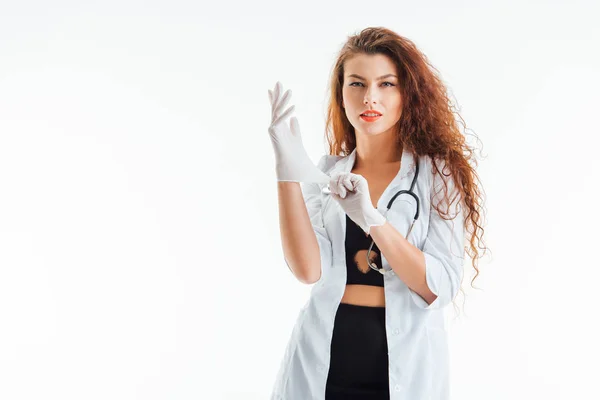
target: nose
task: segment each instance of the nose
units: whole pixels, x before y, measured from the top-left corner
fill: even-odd
[[[369,103],[373,104],[377,104],[377,101],[374,95],[371,90],[367,90],[365,93],[364,102],[365,105],[369,105]]]

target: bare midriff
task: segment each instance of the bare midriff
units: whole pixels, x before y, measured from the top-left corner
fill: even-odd
[[[383,287],[377,286],[354,284],[348,284],[346,286],[344,294],[341,301],[342,303],[366,306],[375,307],[385,307],[385,296]]]

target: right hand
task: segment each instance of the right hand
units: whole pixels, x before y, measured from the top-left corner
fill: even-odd
[[[332,175],[329,185],[331,191],[331,195],[340,205],[349,218],[353,221],[369,236],[371,226],[380,226],[386,224],[386,218],[373,206],[370,194],[367,180],[362,175],[349,172],[339,172]]]
[[[307,154],[302,142],[301,134],[299,124],[296,117],[291,117],[289,127],[285,120],[294,110],[295,106],[288,107],[283,113],[281,112],[291,97],[291,91],[288,90],[284,93],[280,82],[277,82],[274,91],[268,90],[272,114],[271,123],[268,130],[275,153],[276,165],[276,175],[278,181],[284,181],[327,184],[330,179],[326,174],[316,167]]]

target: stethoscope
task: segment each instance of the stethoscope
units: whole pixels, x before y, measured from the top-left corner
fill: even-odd
[[[416,168],[414,177],[408,190],[403,190],[399,191],[392,197],[388,203],[385,213],[384,217],[390,209],[393,203],[397,197],[403,194],[409,195],[415,199],[416,205],[416,211],[412,223],[409,228],[405,236],[406,240],[407,239],[416,221],[419,217],[420,211],[420,202],[418,197],[414,191],[419,172],[419,163],[416,159]],[[384,275],[387,272],[382,268],[378,268],[376,264],[370,261],[370,253],[374,244],[374,239],[372,242],[367,253],[366,259],[367,259],[368,266]]]
[[[414,191],[419,172],[419,163],[416,159],[416,165],[415,174],[412,181],[409,190],[404,190],[398,191],[390,200],[387,205],[387,209],[384,216],[387,214],[396,198],[401,195],[405,194],[413,197],[416,203],[416,211],[411,224],[405,236],[406,240],[407,239],[416,221],[419,217],[420,211],[420,202],[418,197]],[[374,239],[372,241],[366,256],[367,262],[370,268],[379,272],[383,275],[387,272],[382,268],[378,268],[376,264],[372,263],[370,260],[370,253],[374,245]],[[329,194],[330,192],[329,188],[325,187],[323,190],[324,193]]]

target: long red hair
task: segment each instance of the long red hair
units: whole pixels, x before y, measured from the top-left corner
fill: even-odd
[[[465,126],[463,118],[456,111],[446,92],[446,87],[423,53],[419,51],[413,42],[388,29],[380,27],[370,27],[355,35],[350,36],[340,51],[331,74],[330,85],[330,97],[327,110],[326,135],[329,146],[329,154],[346,156],[356,148],[355,131],[345,114],[342,104],[342,91],[344,79],[344,65],[347,60],[358,54],[382,54],[387,56],[396,64],[402,98],[402,112],[397,128],[397,143],[400,148],[410,149],[415,157],[426,155],[445,162],[446,173],[442,173],[434,162],[432,173],[440,174],[444,177],[452,176],[458,192],[451,201],[448,197],[446,179],[442,178],[445,187],[444,196],[449,206],[456,198],[461,198],[465,217],[465,230],[470,234],[469,245],[465,250],[471,259],[475,274],[471,282],[472,286],[479,273],[478,265],[479,249],[487,250],[483,242],[482,213],[483,198],[479,187],[476,183],[479,179],[475,169],[477,162],[473,155],[474,150],[466,144],[465,136],[460,132],[458,118]],[[435,206],[436,211],[447,220],[448,214]]]

